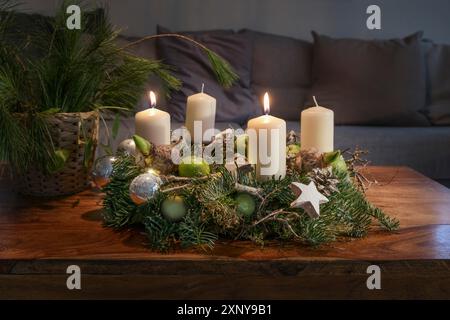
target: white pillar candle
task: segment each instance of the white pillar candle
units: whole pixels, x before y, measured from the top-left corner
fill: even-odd
[[[313,98],[316,105],[301,112],[301,131],[300,135],[301,149],[304,150],[313,149],[321,153],[330,152],[334,150],[334,113],[332,110],[319,106],[314,96]]]
[[[204,134],[207,130],[212,129],[210,132],[212,134],[211,138],[214,136],[212,131],[215,127],[216,99],[203,92],[204,86],[202,83],[202,89],[200,93],[189,96],[187,100],[186,111],[185,125],[191,136],[191,140],[195,143],[201,143],[210,139],[205,139]]]
[[[286,173],[286,122],[276,117],[269,115],[270,107],[268,94],[264,94],[264,107],[265,115],[249,120],[247,126],[247,133],[249,138],[248,151],[249,162],[256,165],[256,175],[258,179],[263,180],[270,179],[273,175],[276,179],[285,177]]]
[[[167,112],[160,110],[155,107],[156,103],[156,98],[154,93],[150,90],[149,95],[150,103],[151,107],[147,109],[137,113],[135,117],[135,133],[140,136],[146,139],[155,145],[166,145],[170,144],[170,116]]]

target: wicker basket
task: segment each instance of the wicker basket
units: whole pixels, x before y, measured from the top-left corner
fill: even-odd
[[[73,194],[82,191],[89,185],[92,162],[86,167],[84,162],[86,141],[91,138],[93,142],[93,149],[94,155],[98,139],[99,123],[99,116],[97,112],[93,111],[92,112],[76,113],[59,113],[49,118],[50,127],[52,139],[56,149],[64,149],[69,151],[70,155],[63,169],[51,174],[44,174],[42,171],[35,168],[31,168],[25,173],[18,176],[19,186],[19,192],[26,195],[45,197],[52,197]]]

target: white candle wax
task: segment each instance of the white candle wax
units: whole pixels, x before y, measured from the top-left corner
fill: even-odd
[[[249,137],[248,152],[249,162],[255,165],[257,178],[261,180],[270,179],[273,175],[276,178],[283,178],[286,174],[286,122],[283,120],[268,114],[269,110],[269,100],[266,92],[264,99],[265,115],[249,120],[247,126],[247,133]]]
[[[301,148],[303,150],[313,149],[321,153],[330,152],[334,150],[334,113],[332,110],[319,106],[316,101],[316,105],[301,112],[301,132],[300,136]]]
[[[186,111],[185,125],[191,136],[191,140],[195,143],[201,143],[205,140],[204,134],[207,130],[215,128],[216,99],[207,94],[203,93],[203,84],[202,86],[202,92],[189,96],[187,100]],[[201,131],[199,126],[201,123]],[[214,133],[210,130],[211,134]]]
[[[164,111],[155,108],[156,100],[154,96],[153,92],[150,92],[151,108],[142,111],[137,113],[135,117],[135,133],[140,136],[144,138],[155,145],[166,145],[170,144],[170,114]]]

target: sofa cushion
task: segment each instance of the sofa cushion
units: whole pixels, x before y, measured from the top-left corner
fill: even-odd
[[[430,88],[430,105],[427,107],[428,111],[428,115],[432,124],[437,125],[450,125],[450,49],[450,45],[443,45],[433,44],[428,52],[427,59],[427,65],[429,74]]]
[[[313,78],[312,95],[316,96],[320,104],[335,110],[335,120],[337,124],[370,125],[426,126],[430,123],[422,113],[425,107],[426,89],[425,63],[421,49],[421,32],[402,39],[382,40],[334,39],[313,32],[314,41],[313,54]]]
[[[188,96],[199,92],[201,85],[205,84],[205,93],[217,98],[216,117],[216,122],[231,122],[244,123],[250,118],[261,113],[257,99],[252,93],[250,87],[252,52],[251,43],[246,35],[233,33],[233,31],[221,30],[217,31],[187,32],[181,32],[206,46],[227,60],[239,76],[239,80],[229,89],[225,89],[218,84],[205,53],[199,48],[189,42],[173,38],[160,38],[157,42],[157,48],[158,56],[167,64],[175,66],[174,75],[183,81],[182,89],[174,93],[168,103],[168,108],[174,121],[184,121],[186,100]],[[158,34],[171,33],[168,29],[158,26]]]
[[[260,104],[262,105],[263,97],[265,92],[270,93],[270,114],[277,117],[287,120],[300,120],[301,108],[304,104],[305,98],[309,94],[310,88],[294,87],[274,87],[254,84],[252,87],[254,93],[259,99]]]
[[[311,76],[312,44],[308,42],[292,38],[265,33],[245,29],[240,32],[249,36],[253,41],[252,87],[257,97],[262,97],[265,91],[270,92],[271,100],[271,114],[289,120],[297,120],[300,115],[301,107],[304,105],[305,99],[311,85]]]

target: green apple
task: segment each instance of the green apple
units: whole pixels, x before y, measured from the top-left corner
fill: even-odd
[[[348,170],[345,160],[340,151],[341,150],[337,150],[337,151],[330,152],[323,154],[323,158],[325,165],[330,166],[332,167],[334,171],[339,172],[347,172]]]
[[[210,172],[210,167],[208,163],[202,158],[194,156],[189,156],[182,159],[178,167],[178,171],[180,176],[185,177],[200,177],[208,175]]]

